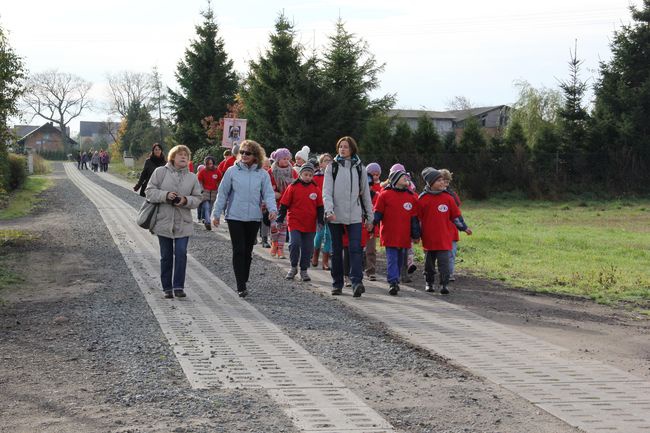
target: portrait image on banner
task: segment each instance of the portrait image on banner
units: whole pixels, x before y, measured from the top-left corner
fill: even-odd
[[[223,118],[223,130],[222,147],[231,148],[236,144],[246,139],[246,119],[232,118]]]

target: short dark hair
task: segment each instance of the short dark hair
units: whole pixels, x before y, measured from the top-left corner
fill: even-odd
[[[336,151],[338,155],[340,145],[343,141],[347,141],[349,145],[350,149],[351,155],[356,155],[358,152],[358,146],[355,139],[349,136],[345,136],[340,138],[337,142],[336,147]]]

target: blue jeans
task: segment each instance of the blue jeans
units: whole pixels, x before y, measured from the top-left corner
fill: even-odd
[[[184,284],[186,271],[187,255],[187,249],[189,237],[178,238],[174,239],[158,236],[161,256],[160,262],[161,268],[161,281],[163,290],[168,291],[173,289],[180,290],[184,288]]]
[[[454,274],[455,266],[455,260],[457,253],[457,241],[452,241],[452,250],[450,251],[449,270],[449,274],[452,275]]]
[[[402,266],[405,261],[407,249],[401,248],[390,247],[386,247],[385,249],[387,264],[387,280],[389,284],[395,284],[400,282],[400,275]]]
[[[290,233],[290,259],[291,267],[297,267],[299,262],[301,271],[309,269],[311,257],[313,252],[313,246],[315,233],[311,232],[301,232],[297,230],[292,230]]]
[[[208,224],[209,224],[211,220],[211,216],[213,204],[213,202],[209,200],[205,200],[200,204],[199,211],[199,220],[203,219],[207,225]]]
[[[333,280],[332,287],[342,289],[344,284],[343,259],[343,231],[346,230],[348,235],[349,243],[350,269],[350,279],[353,287],[362,282],[363,276],[363,253],[361,245],[361,236],[362,224],[358,223],[348,225],[328,223],[332,239],[331,268],[331,275]]]

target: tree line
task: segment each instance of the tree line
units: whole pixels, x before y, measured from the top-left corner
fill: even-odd
[[[577,44],[570,57],[568,79],[558,82],[558,89],[538,89],[525,82],[516,82],[520,95],[510,111],[508,126],[496,136],[486,136],[475,118],[466,119],[462,133],[439,136],[432,121],[423,115],[414,131],[401,120],[386,115],[396,100],[392,93],[373,99],[370,94],[378,88],[384,64],[378,62],[363,39],[348,30],[340,18],[321,52],[303,46],[297,38],[293,23],[281,12],[277,18],[266,49],[249,62],[245,76],[235,72],[210,5],[202,14],[203,20],[195,29],[196,33],[176,67],[176,89],[164,87],[156,70],[148,74],[126,72],[108,77],[113,112],[123,118],[115,151],[138,155],[146,152],[154,141],[186,144],[198,155],[219,152],[221,117],[236,116],[248,119],[247,136],[261,142],[266,148],[310,146],[313,152],[331,151],[336,139],[345,134],[358,138],[365,161],[375,160],[388,167],[399,160],[416,173],[422,164],[446,167],[455,172],[459,188],[475,197],[484,197],[498,191],[520,191],[532,196],[558,196],[565,192],[600,191],[611,193],[647,193],[650,153],[648,117],[650,109],[650,0],[644,0],[642,8],[630,7],[632,22],[616,31],[611,42],[612,60],[600,63],[598,80],[593,84],[594,101],[584,101],[589,85],[581,79]],[[11,101],[20,98],[36,113],[61,125],[61,129],[87,105],[88,82],[56,71],[27,76],[18,56],[13,59],[2,57],[3,67],[13,68],[14,74],[0,78],[14,85],[14,93],[6,97]],[[41,93],[65,83],[76,105],[46,106]],[[7,108],[3,99],[3,127],[8,115],[15,113],[15,104]],[[11,48],[2,35],[2,53]]]

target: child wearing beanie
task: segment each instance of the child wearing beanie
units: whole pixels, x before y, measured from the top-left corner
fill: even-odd
[[[294,168],[298,173],[300,168],[303,164],[304,164],[308,162],[309,158],[310,148],[307,146],[303,146],[302,149],[295,154],[295,163]]]
[[[273,152],[274,161],[271,167],[268,171],[270,176],[276,199],[276,204],[279,208],[281,197],[290,184],[298,177],[298,173],[294,171],[290,163],[292,156],[290,151],[285,148],[279,148]],[[276,220],[271,226],[271,249],[270,253],[272,257],[276,256],[281,259],[285,259],[284,252],[284,246],[287,234],[287,222],[278,223]]]
[[[408,189],[409,182],[407,173],[401,169],[390,174],[389,179],[389,184],[379,196],[374,209],[374,218],[373,222],[376,226],[381,221],[380,236],[381,245],[385,247],[387,264],[387,279],[390,286],[389,295],[396,296],[399,290],[400,275],[402,270],[402,263],[406,256],[406,250],[411,247],[412,239],[419,240],[420,236],[420,225],[418,219],[418,197]]]
[[[318,266],[320,254],[322,250],[322,270],[330,270],[329,263],[329,259],[331,252],[331,235],[327,224],[324,224],[318,231],[314,239],[314,249],[311,264],[314,268]],[[324,176],[325,170],[332,160],[332,156],[328,153],[323,153],[318,158],[318,167],[315,171],[313,181],[318,185],[321,192],[322,192],[324,183]]]
[[[424,276],[426,281],[425,291],[434,293],[435,266],[437,261],[441,289],[440,294],[449,294],[448,286],[450,273],[449,266],[450,252],[452,248],[452,234],[449,222],[453,223],[458,229],[471,236],[472,232],[463,221],[460,210],[451,195],[445,193],[446,183],[440,171],[428,166],[421,172],[426,185],[425,189],[420,195],[418,200],[423,250],[426,252]]]
[[[380,236],[379,225],[375,226],[366,243],[365,252],[365,271],[366,275],[370,281],[376,281],[376,239]],[[368,180],[370,188],[371,201],[374,207],[381,192],[382,188],[380,184],[381,168],[379,164],[374,161],[366,166],[366,170],[368,174]]]
[[[302,281],[310,281],[308,270],[312,254],[314,238],[318,226],[324,225],[323,217],[324,211],[321,188],[313,181],[314,167],[311,163],[305,163],[300,168],[299,177],[288,186],[280,201],[280,208],[277,223],[282,224],[287,216],[290,239],[290,260],[291,268],[286,276],[286,280],[293,280],[298,272],[298,266],[300,266],[300,276]]]
[[[450,253],[450,281],[455,281],[455,277],[454,273],[455,269],[455,263],[457,252],[457,244],[460,239],[459,235],[459,231],[454,224],[450,223],[450,227],[452,234],[452,249]],[[453,173],[446,169],[441,169],[440,172],[445,182],[446,187],[444,192],[448,194],[452,197],[459,208],[461,207],[461,202],[459,197],[457,193],[450,188],[450,184],[452,180]],[[463,219],[462,215],[460,218]]]

